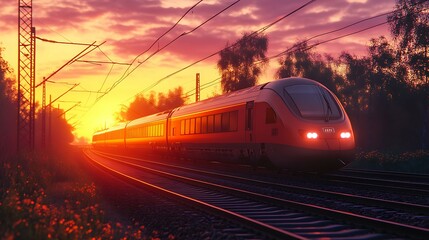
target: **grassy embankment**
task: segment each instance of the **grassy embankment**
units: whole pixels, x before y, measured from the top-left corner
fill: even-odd
[[[0,239],[157,239],[157,232],[148,233],[144,226],[137,222],[131,222],[126,223],[108,220],[108,215],[103,208],[95,184],[90,180],[82,169],[82,161],[77,160],[82,157],[77,149],[69,149],[67,153],[60,157],[49,158],[40,156],[7,158],[0,156]]]
[[[414,173],[425,174],[429,174],[429,151],[418,151],[398,153],[374,151],[369,152],[361,152],[356,155],[356,160],[349,165],[350,167],[367,169],[389,171],[393,171]]]

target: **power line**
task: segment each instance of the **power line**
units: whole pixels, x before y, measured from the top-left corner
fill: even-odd
[[[388,21],[381,23],[350,33],[330,39],[315,43],[307,47],[305,50],[307,50],[317,46],[323,44],[343,38],[377,27],[386,24]],[[359,21],[345,26],[341,28],[331,31],[316,35],[306,40],[307,42],[310,40],[323,36],[337,32],[358,24],[368,20],[375,19],[375,18],[390,14],[396,11],[392,11],[385,13],[381,14],[365,19]],[[174,75],[208,58],[220,52],[219,50],[219,52],[212,54],[205,58],[199,61],[175,72],[160,80],[165,80],[165,79]],[[288,53],[289,52],[297,51],[298,49],[292,50],[296,47],[295,46],[291,48],[269,58],[270,59],[271,59],[282,56]],[[218,79],[215,79],[210,82],[204,84],[204,89],[215,84],[221,78],[216,78]],[[195,90],[193,90],[188,92],[185,94],[187,95],[190,93]],[[140,91],[138,94],[141,93]],[[156,85],[159,83],[155,84]]]
[[[305,49],[297,49],[293,51],[295,51],[302,50],[300,51],[305,51],[320,45],[340,39],[353,35],[372,29],[386,24],[396,20],[396,19],[390,19],[385,21],[365,28],[349,33],[336,37],[330,39],[315,43],[306,47]],[[344,30],[346,28],[357,24],[358,23],[371,19],[375,18],[374,17],[370,17],[370,18],[365,19],[352,24],[346,26],[336,30],[330,31],[326,33],[316,35],[308,39],[301,42],[302,43],[307,43],[308,41],[321,36],[326,35],[330,33],[336,32],[340,30]],[[287,54],[293,52],[292,50],[298,46],[296,45],[295,45],[284,51],[269,58],[270,59],[276,58]],[[403,9],[400,9],[395,11],[375,16],[381,16],[396,12],[401,10]],[[423,11],[424,10],[420,10],[415,12],[416,13]],[[406,16],[405,17],[397,18],[398,19],[405,18]]]
[[[124,80],[133,72],[135,71],[135,69],[139,67],[142,63],[140,63],[129,72],[128,72],[134,62],[141,56],[147,52],[163,37],[175,28],[188,13],[203,1],[204,0],[200,0],[195,4],[188,9],[176,22],[176,23],[161,35],[150,45],[147,49],[136,56],[120,78],[114,83],[112,85],[106,92],[109,92]],[[159,52],[161,50],[157,49],[159,50],[155,52]],[[150,57],[154,55],[153,53]],[[101,96],[102,98],[105,94]]]
[[[98,97],[95,102],[89,109],[91,109],[98,101],[115,87],[127,77],[128,77],[131,72],[127,74],[127,72],[130,68],[133,63],[142,55],[148,51],[163,37],[176,27],[185,16],[203,1],[204,0],[200,0],[195,4],[188,9],[176,22],[176,23],[160,36],[150,45],[148,49],[144,51],[135,57],[123,74],[117,82],[116,82],[107,90],[103,93],[103,95]],[[100,92],[103,87],[113,68],[113,64],[112,66],[98,91],[99,94]],[[110,61],[110,58],[100,49],[100,50]],[[136,68],[141,65],[140,63]],[[134,68],[132,71],[136,70]],[[89,96],[87,100],[88,102],[89,98]],[[86,115],[85,113],[84,116]]]
[[[98,101],[108,93],[111,91],[124,80],[141,65],[155,55],[176,41],[180,38],[189,34],[195,31],[203,26],[216,17],[230,8],[242,0],[237,0],[220,11],[196,27],[189,31],[181,34],[165,45],[164,46],[153,53],[151,55],[141,62],[128,73],[126,74],[113,84],[110,89],[107,90],[106,93],[99,97],[96,101]]]
[[[163,81],[178,73],[179,73],[199,63],[220,53],[222,51],[232,47],[238,44],[239,41],[236,42],[230,46],[224,48],[203,58],[180,69],[160,79],[133,96],[131,98],[148,90],[154,87]],[[302,5],[294,10],[290,12],[276,20],[257,30],[251,33],[249,36],[262,33],[271,27],[276,24],[295,13],[312,3],[316,1],[317,0],[311,0]],[[126,99],[129,100],[130,98]]]
[[[340,39],[366,31],[383,25],[394,20],[387,20],[385,21],[365,28],[346,34],[326,40],[312,44],[303,49],[304,48],[297,48],[297,44],[291,47],[286,50],[279,53],[268,58],[269,60],[283,56],[289,53],[292,53],[298,51],[304,51],[309,50],[320,45]],[[301,42],[301,43],[305,43],[316,38],[337,32],[351,27],[363,22],[374,19],[379,17],[388,15],[402,10],[403,9],[396,9],[398,10],[391,11],[384,13],[371,17],[366,18],[337,29],[323,33],[315,35]],[[214,85],[222,78],[220,77],[202,85],[201,84],[201,89],[204,89]],[[185,93],[185,97],[189,97],[194,94],[189,94],[195,91],[195,89],[192,90]],[[257,61],[252,64],[258,64],[262,61]]]
[[[67,42],[51,40],[43,38],[36,36],[36,39],[46,42],[50,43],[61,44],[72,45],[89,46],[93,46],[93,44],[83,43],[71,42]]]

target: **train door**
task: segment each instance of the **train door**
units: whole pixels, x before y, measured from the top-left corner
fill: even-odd
[[[246,144],[253,143],[253,121],[254,116],[253,115],[254,101],[250,101],[246,103],[245,125],[245,142]]]
[[[245,124],[245,146],[244,155],[247,160],[248,158],[248,161],[253,162],[254,160],[255,154],[253,146],[254,146],[253,142],[254,112],[254,101],[250,101],[246,103]]]

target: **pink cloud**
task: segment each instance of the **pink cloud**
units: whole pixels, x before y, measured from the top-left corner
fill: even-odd
[[[106,44],[112,53],[129,62],[140,53],[148,48],[152,42],[174,24],[190,6],[184,7],[163,7],[160,0],[143,1],[135,0],[91,0],[76,3],[72,1],[64,0],[53,5],[42,2],[35,4],[34,21],[40,35],[49,33],[48,28],[60,32],[65,29],[71,28],[78,32],[83,31],[90,32],[89,23],[100,21],[98,30],[105,33]],[[242,1],[226,11],[196,31],[180,39],[159,54],[166,52],[184,61],[194,61],[221,49],[228,43],[232,43],[239,39],[244,31],[252,32],[290,12],[307,1],[270,1],[248,0]],[[302,40],[327,31],[333,30],[359,20],[385,12],[393,10],[395,4],[390,0],[369,0],[364,3],[351,3],[341,0],[317,1],[265,31],[270,41],[269,51],[273,53],[279,52],[289,47],[298,40]],[[177,27],[160,41],[159,46],[161,47],[182,33],[190,30],[225,7],[229,4],[222,1],[208,4],[203,2],[190,12]],[[361,48],[354,40],[348,48],[347,41],[340,40],[330,43],[331,48],[319,48],[337,53],[345,49],[362,52],[365,50],[365,45],[370,38],[389,34],[387,25],[349,38],[368,40],[362,41]],[[313,41],[321,41],[366,27],[384,21],[384,17],[360,24],[347,30],[319,38]],[[0,26],[11,26],[16,27],[16,17],[9,13],[0,17]]]

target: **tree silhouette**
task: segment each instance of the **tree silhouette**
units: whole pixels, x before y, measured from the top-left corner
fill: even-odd
[[[428,53],[429,49],[429,14],[426,12],[429,7],[429,1],[419,0],[398,0],[396,7],[396,11],[388,17],[390,24],[392,34],[399,43],[398,57],[403,61],[408,64],[411,70],[415,72],[417,78],[413,79],[417,84],[424,82],[425,84],[429,84],[429,57]]]
[[[128,107],[124,105],[120,111],[117,115],[117,120],[122,121],[127,121],[131,120],[156,113],[172,109],[181,106],[186,102],[187,98],[182,96],[183,94],[183,87],[178,87],[173,90],[169,90],[167,96],[163,93],[158,93],[158,99],[153,91],[147,98],[143,95],[139,95],[135,97],[134,101],[130,103]]]
[[[429,53],[429,16],[428,12],[429,5],[429,1],[425,0],[398,0],[396,6],[396,11],[392,14],[388,16],[392,33],[398,43],[397,58],[404,63],[404,67],[398,73],[402,76],[414,86],[416,91],[416,95],[422,96],[417,103],[423,112],[422,117],[422,121],[420,133],[421,145],[422,148],[428,148],[429,144]]]
[[[268,47],[268,39],[265,35],[248,34],[244,34],[240,40],[234,44],[226,48],[220,52],[220,58],[217,64],[221,77],[222,93],[226,93],[253,86],[257,83],[257,80],[262,71],[262,67],[267,61],[266,54]],[[254,63],[259,62],[258,65]]]
[[[423,99],[417,87],[406,80],[408,76],[400,59],[396,57],[396,46],[389,43],[384,36],[370,40],[367,56],[357,57],[345,52],[341,54],[338,59],[334,59],[328,55],[323,56],[309,50],[305,43],[297,43],[295,47],[296,51],[291,52],[279,61],[281,65],[277,72],[277,77],[301,76],[319,81],[336,93],[346,110],[353,124],[358,147],[365,149],[394,149],[398,150],[415,149],[419,144],[419,129],[421,129],[424,112],[418,103]]]
[[[9,65],[7,61],[4,60],[2,56],[3,49],[4,48],[0,47],[0,137],[0,153],[0,158],[5,156],[16,152],[16,141],[17,143],[16,134],[17,113],[16,106],[16,90],[14,87],[15,81],[10,75],[12,74],[12,70]]]
[[[36,146],[37,150],[43,151],[48,150],[52,152],[56,152],[61,153],[74,140],[73,132],[73,128],[64,118],[64,110],[57,108],[52,108],[49,114],[49,108],[47,108],[45,136],[45,148],[43,148],[42,143],[42,110],[37,111],[36,118]]]
[[[289,52],[284,58],[280,59],[279,63],[281,65],[276,74],[278,78],[294,77],[303,77],[313,79],[323,84],[336,94],[337,92],[337,87],[343,85],[341,77],[337,75],[334,69],[330,65],[330,61],[334,60],[328,55],[326,55],[325,59],[319,54],[315,53],[308,49],[306,42],[296,43],[295,47],[296,51]]]

